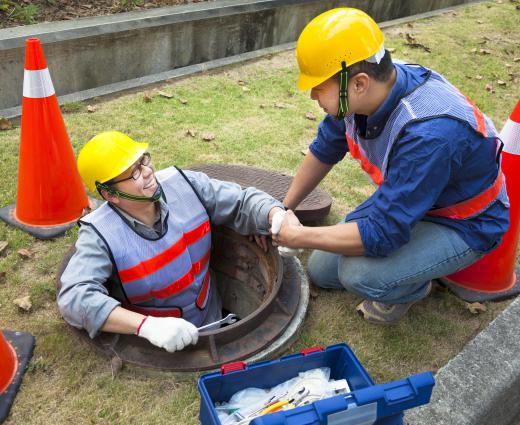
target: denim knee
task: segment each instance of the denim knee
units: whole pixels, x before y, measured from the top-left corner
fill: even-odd
[[[386,297],[388,293],[388,289],[385,281],[383,281],[382,276],[375,274],[370,266],[370,260],[365,257],[342,257],[338,264],[339,279],[343,287],[347,290],[363,298],[368,298],[377,301]]]
[[[308,260],[307,271],[310,279],[314,285],[324,288],[336,288],[341,287],[338,276],[338,261],[339,255],[319,250],[314,250],[311,254]]]

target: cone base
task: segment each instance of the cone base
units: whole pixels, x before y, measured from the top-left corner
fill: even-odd
[[[35,340],[34,336],[28,333],[20,332],[2,331],[2,332],[6,339],[16,351],[18,358],[18,368],[12,381],[5,391],[0,396],[0,423],[2,423],[7,417],[17,392],[20,386],[27,364],[32,356]]]
[[[463,300],[469,302],[500,301],[515,297],[520,294],[520,270],[515,267],[516,280],[510,289],[498,292],[485,292],[468,289],[458,285],[449,280],[442,278],[438,279],[439,282],[446,287],[458,297]]]
[[[33,226],[22,223],[15,216],[15,212],[16,204],[12,204],[0,209],[0,219],[11,225],[20,229],[40,239],[49,240],[61,236],[68,230],[75,226],[77,222],[77,220],[72,221],[72,222],[59,225],[47,226]],[[89,198],[89,208],[92,210],[98,207],[102,203],[94,198]]]

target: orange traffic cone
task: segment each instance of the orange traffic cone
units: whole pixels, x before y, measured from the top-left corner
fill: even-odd
[[[501,132],[500,137],[504,144],[502,155],[502,170],[506,178],[507,193],[510,201],[510,226],[498,248],[467,268],[441,279],[442,283],[446,284],[458,297],[470,302],[500,300],[520,294],[519,271],[515,269],[515,260],[518,242],[520,226],[520,100]]]
[[[17,203],[1,209],[0,216],[3,220],[36,236],[45,239],[54,237],[63,233],[75,223],[89,203],[84,187],[76,167],[76,163],[40,43],[37,38],[26,39],[26,52],[22,107]]]
[[[27,333],[5,331],[5,337],[4,332],[0,331],[0,423],[2,423],[7,416],[17,391],[21,383],[22,377],[28,362],[32,355],[34,344],[34,337]]]

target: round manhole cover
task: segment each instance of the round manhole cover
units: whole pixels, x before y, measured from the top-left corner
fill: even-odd
[[[282,202],[294,177],[288,175],[247,166],[220,164],[197,164],[186,167],[186,169],[203,172],[210,177],[215,179],[235,182],[244,187],[248,187],[253,186],[269,194],[276,199]],[[321,220],[327,216],[331,207],[332,200],[329,194],[320,188],[316,188],[301,202],[295,212],[300,221],[308,222]]]

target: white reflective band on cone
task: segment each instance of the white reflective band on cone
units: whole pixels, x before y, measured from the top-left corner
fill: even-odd
[[[508,119],[501,132],[499,137],[503,141],[504,145],[503,152],[510,153],[516,155],[520,155],[520,124]]]
[[[50,75],[48,68],[41,70],[24,70],[23,96],[27,98],[43,98],[51,96],[55,94],[55,92]]]

